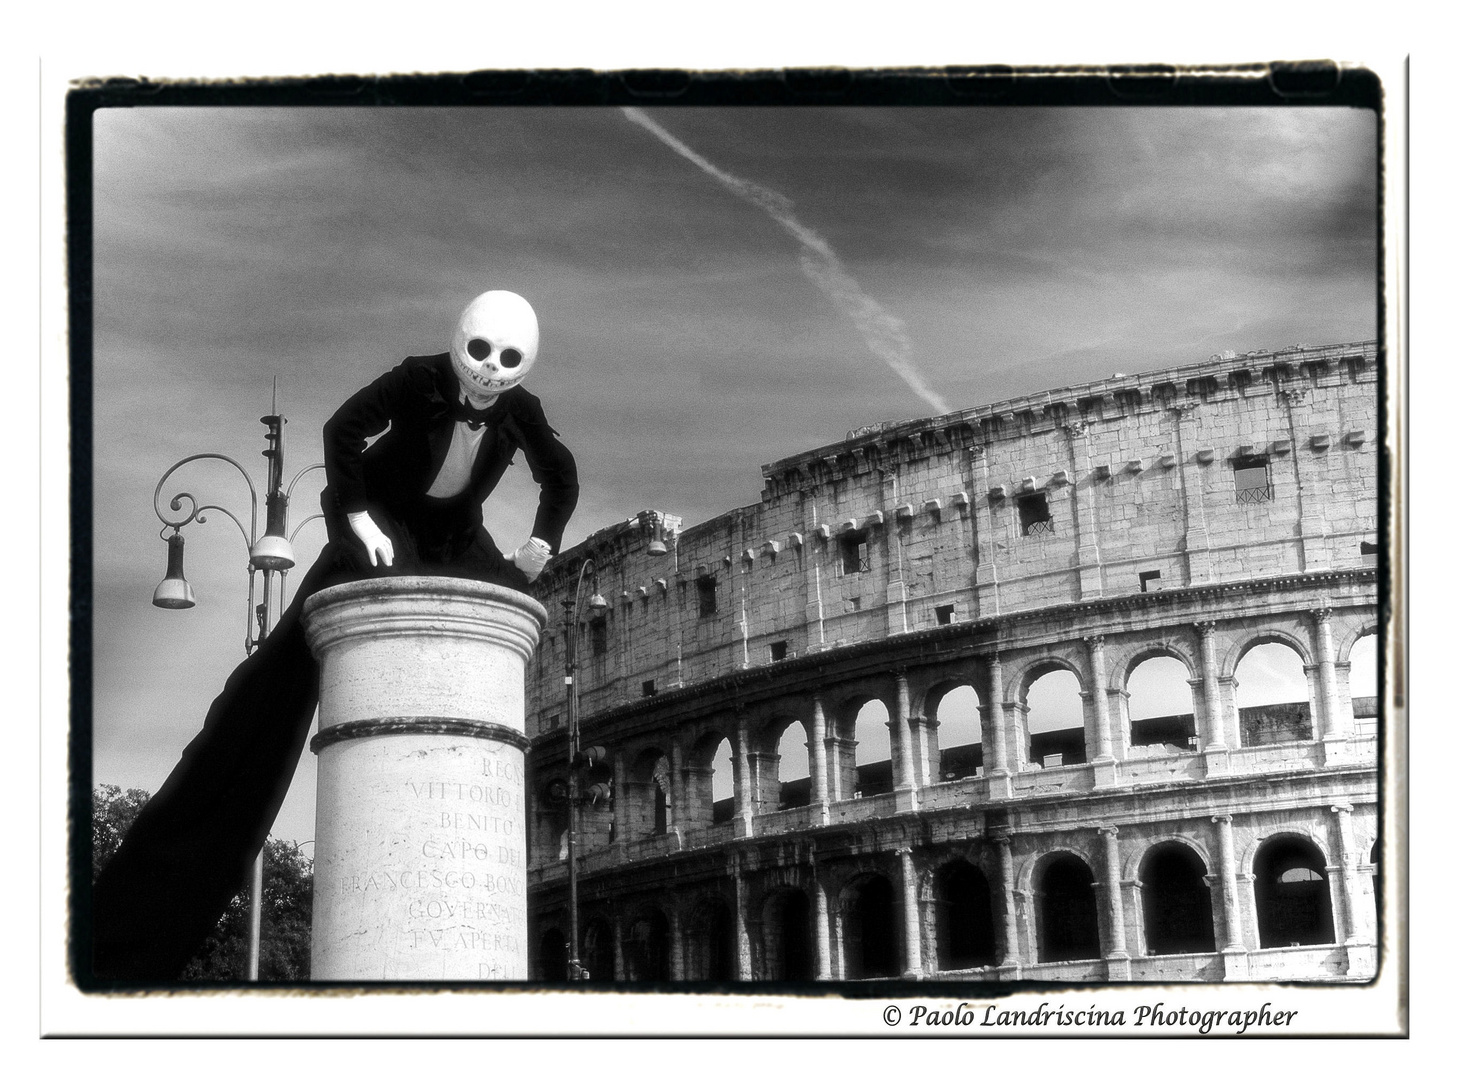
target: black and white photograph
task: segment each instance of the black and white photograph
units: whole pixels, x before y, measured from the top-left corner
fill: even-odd
[[[1337,1030],[1354,1001],[1399,978],[1399,867],[1390,814],[1391,508],[1380,97],[1369,70],[1280,65],[1270,99],[1138,71],[1130,97],[1015,71],[773,75],[760,103],[671,71],[612,81],[598,100],[502,72],[365,94],[350,82],[277,100],[233,87],[81,88],[68,118],[72,280],[73,663],[69,976],[86,996],[292,992],[555,991],[570,1033],[654,1000],[757,1034],[753,1000],[786,1002],[794,1030],[830,1031],[862,1007],[863,1034],[1295,1035]]]

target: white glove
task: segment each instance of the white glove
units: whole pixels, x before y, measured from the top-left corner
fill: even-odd
[[[514,551],[510,559],[526,576],[531,582],[539,576],[550,557],[550,547],[546,542],[536,537],[531,537],[527,542]]]
[[[367,550],[371,566],[376,566],[380,555],[381,564],[388,567],[392,566],[394,554],[392,542],[382,531],[366,511],[347,513],[348,524]]]

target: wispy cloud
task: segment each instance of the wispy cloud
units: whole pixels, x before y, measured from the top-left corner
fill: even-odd
[[[794,217],[792,202],[778,192],[727,173],[687,146],[637,107],[623,107],[625,116],[722,184],[728,191],[763,210],[801,245],[799,260],[804,274],[820,288],[841,313],[852,321],[873,354],[887,364],[913,391],[939,413],[950,411],[944,399],[930,388],[912,360],[913,349],[903,321],[885,309],[859,286],[826,240]]]

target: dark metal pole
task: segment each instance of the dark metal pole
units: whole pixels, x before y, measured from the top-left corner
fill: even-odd
[[[579,795],[578,772],[579,728],[575,680],[576,670],[576,611],[584,566],[573,597],[564,600],[566,669],[565,680],[568,741],[568,800],[569,818],[567,836],[570,935],[567,976],[572,982],[581,980],[581,966],[579,958],[578,891],[576,848]]]

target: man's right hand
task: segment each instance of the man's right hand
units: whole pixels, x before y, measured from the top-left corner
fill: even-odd
[[[365,548],[372,566],[377,566],[379,557],[383,566],[391,567],[393,560],[393,544],[377,525],[368,512],[361,511],[347,514],[348,523]]]

